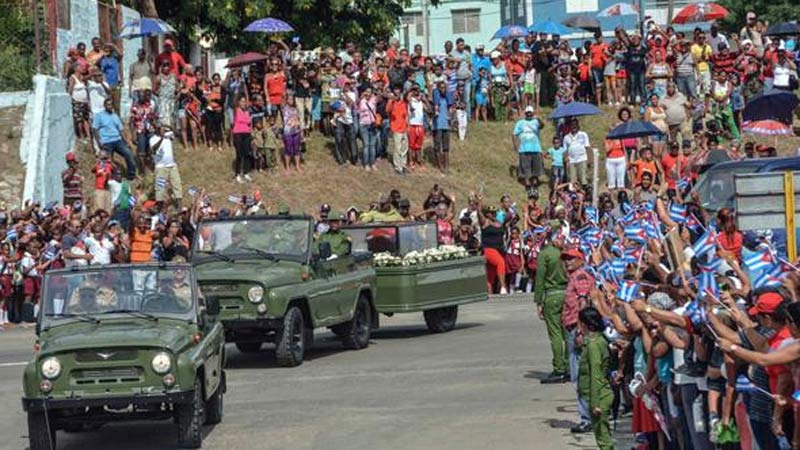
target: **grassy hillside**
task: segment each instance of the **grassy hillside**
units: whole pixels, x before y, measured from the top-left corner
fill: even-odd
[[[524,190],[516,181],[514,170],[518,158],[512,149],[511,138],[513,123],[504,123],[470,123],[467,139],[461,143],[455,135],[451,136],[451,173],[446,176],[439,173],[431,164],[406,176],[397,175],[387,160],[378,161],[379,172],[365,172],[359,167],[347,166],[339,169],[332,156],[333,140],[314,132],[309,141],[304,174],[293,172],[286,177],[281,169],[273,174],[253,174],[254,182],[242,185],[235,183],[232,174],[233,149],[217,152],[202,148],[195,150],[178,148],[177,155],[184,191],[191,186],[204,187],[211,193],[213,202],[218,206],[226,206],[228,195],[245,195],[259,189],[269,207],[285,201],[294,211],[313,212],[322,203],[330,203],[334,208],[342,210],[352,205],[362,209],[378,198],[379,194],[394,188],[411,200],[412,210],[418,210],[435,182],[444,187],[447,192],[455,195],[459,206],[463,205],[469,192],[478,190],[483,182],[485,195],[492,201],[497,201],[503,193],[510,194],[515,201],[524,202]],[[581,118],[582,127],[589,135],[593,145],[602,149],[602,139],[616,119],[616,113],[608,108],[605,115]],[[779,145],[782,154],[794,153],[794,149],[800,146],[800,138],[781,138]],[[543,147],[550,144],[554,130],[549,120],[542,134]],[[432,141],[426,138],[425,155],[432,154]],[[756,142],[772,143],[774,139],[753,137]],[[83,165],[89,177],[89,163],[84,161]],[[600,174],[604,177],[604,167],[601,156]],[[550,110],[542,112],[542,118],[547,116]]]

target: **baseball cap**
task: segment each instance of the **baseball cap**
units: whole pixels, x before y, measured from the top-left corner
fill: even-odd
[[[320,212],[323,213],[328,213],[331,211],[331,207],[329,204],[325,203],[320,206]]]
[[[77,158],[75,153],[73,152],[68,152],[65,156],[66,161],[69,162],[77,162]]]
[[[534,113],[535,111],[533,106],[527,106],[524,111],[526,114],[529,113]]]
[[[770,314],[775,312],[780,304],[785,300],[780,294],[773,292],[767,292],[760,295],[759,296],[754,306],[748,310],[749,315],[754,316],[758,314]]]
[[[485,45],[482,43],[480,43],[476,45],[476,50],[481,50],[485,49]]]
[[[569,248],[565,250],[564,250],[561,255],[561,259],[565,259],[574,258],[583,260],[584,259],[584,255],[581,251],[576,248]]]
[[[498,51],[493,51],[492,53],[491,51],[490,57],[494,59],[495,58],[499,58],[501,55],[502,54]]]

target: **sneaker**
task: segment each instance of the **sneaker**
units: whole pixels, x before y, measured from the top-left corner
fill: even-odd
[[[240,184],[244,183],[244,181],[241,175],[237,175],[236,178],[236,182]]]
[[[566,376],[568,380],[568,375],[559,373],[552,372],[548,377],[541,380],[540,383],[543,384],[555,384],[562,383]]]
[[[246,181],[251,182],[252,180],[252,179],[249,174],[245,174],[244,177],[244,178]]]
[[[507,289],[505,287],[501,287],[500,291],[500,295],[507,295],[508,293]]]
[[[581,434],[590,432],[592,428],[591,429],[591,424],[588,422],[583,422],[579,424],[570,428],[570,432],[576,434]]]

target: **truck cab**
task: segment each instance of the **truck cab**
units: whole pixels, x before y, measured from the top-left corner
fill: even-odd
[[[295,366],[302,363],[306,349],[313,343],[313,329],[327,327],[340,337],[346,348],[361,349],[369,345],[370,331],[379,325],[375,308],[375,272],[369,259],[354,258],[352,254],[332,255],[328,246],[318,245],[313,236],[314,220],[309,216],[279,215],[236,217],[201,222],[193,244],[191,261],[197,272],[202,293],[220,303],[220,317],[228,342],[233,342],[239,351],[245,353],[259,352],[265,342],[273,342],[278,363],[283,366]]]

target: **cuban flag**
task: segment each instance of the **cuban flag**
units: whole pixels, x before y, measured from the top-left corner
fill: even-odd
[[[27,224],[24,228],[24,232],[27,234],[36,232],[36,225],[32,224]]]
[[[644,227],[637,225],[631,225],[624,228],[624,237],[630,240],[641,243],[647,243],[647,233]]]
[[[659,224],[656,222],[645,222],[644,225],[646,236],[651,239],[663,239],[659,228]]]
[[[129,207],[131,207],[131,208],[135,206],[137,202],[137,198],[134,196],[130,196],[128,200]]]
[[[688,216],[688,212],[686,206],[674,203],[671,204],[669,209],[670,219],[678,224],[682,224],[687,222]]]
[[[199,191],[197,187],[193,186],[189,187],[187,192],[188,194],[189,195],[193,197],[197,195]]]
[[[749,271],[754,272],[772,267],[776,263],[769,248],[765,247],[759,250],[743,261]]]
[[[42,256],[45,261],[51,261],[55,259],[58,253],[57,249],[54,245],[50,244],[45,248],[45,249],[42,255]]]
[[[640,287],[639,283],[629,280],[623,281],[617,294],[618,298],[624,302],[628,303],[632,301],[638,297]]]
[[[720,266],[721,266],[722,260],[717,257],[707,264],[697,264],[700,270],[698,287],[699,295],[702,297],[710,293],[717,298],[720,295],[718,283],[716,281],[715,275]]]
[[[753,285],[755,289],[768,288],[781,286],[784,282],[786,274],[783,270],[782,266],[779,264],[774,266],[771,270],[768,270],[763,273],[754,281]]]
[[[654,203],[649,201],[646,201],[639,204],[636,209],[640,212],[654,212],[655,208]]]
[[[694,232],[697,233],[701,230],[703,229],[703,227],[699,220],[692,214],[690,214],[687,218],[684,224]]]
[[[690,188],[691,184],[691,179],[688,177],[684,177],[677,181],[676,186],[680,191],[685,191]]]
[[[18,235],[17,236],[17,231],[15,227],[11,227],[6,230],[6,241],[12,241],[17,239]]]
[[[593,206],[585,206],[584,211],[585,217],[587,222],[594,224],[599,224],[599,216],[597,208]]]
[[[549,232],[550,230],[549,226],[537,226],[533,227],[532,232],[535,234],[544,234]]]
[[[229,195],[228,200],[229,202],[234,203],[239,203],[241,199],[241,197],[236,195]]]
[[[738,392],[751,392],[756,391],[755,387],[752,382],[748,379],[746,375],[742,374],[737,377],[736,381],[735,390]]]
[[[604,285],[603,286],[603,281],[604,277],[593,267],[589,265],[588,265],[584,267],[585,271],[594,278],[597,287],[602,289]]]
[[[620,278],[624,275],[627,263],[624,259],[618,258],[611,261],[610,267],[611,271],[615,278]]]
[[[694,326],[699,326],[708,322],[707,312],[702,306],[699,299],[695,299],[688,303],[684,312],[684,316],[688,317]]]
[[[626,264],[638,264],[644,253],[644,247],[635,247],[637,248],[626,249],[623,258]]]
[[[603,234],[602,230],[598,227],[594,226],[587,226],[582,229],[578,232],[582,238],[584,242],[585,242],[592,246],[597,246],[601,243],[603,238]]]
[[[164,189],[167,187],[167,183],[168,183],[167,179],[163,177],[160,177],[156,178],[155,183],[156,188],[160,189]]]
[[[698,257],[710,252],[714,250],[716,241],[713,234],[709,231],[707,231],[693,244],[692,248],[695,256]]]

